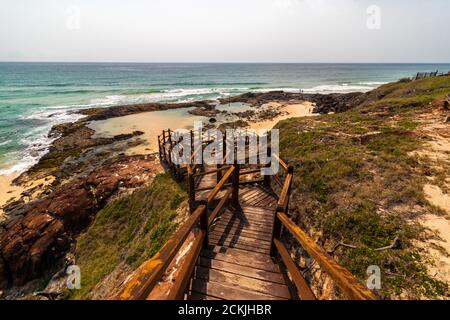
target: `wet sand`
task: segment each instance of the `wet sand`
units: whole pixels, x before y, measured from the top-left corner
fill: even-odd
[[[182,128],[185,129],[190,129],[194,126],[194,121],[202,121],[206,123],[208,119],[207,117],[191,115],[187,112],[194,108],[187,108],[183,109],[179,109],[159,111],[146,112],[98,121],[92,121],[88,126],[96,131],[94,138],[99,137],[110,137],[121,134],[127,134],[137,130],[145,133],[138,137],[144,140],[144,143],[129,149],[125,152],[130,155],[139,154],[146,154],[158,151],[157,136],[161,134],[162,130]]]
[[[47,185],[53,182],[54,177],[48,177],[36,180],[32,182],[25,185],[21,186],[12,185],[12,181],[19,175],[17,174],[7,175],[9,176],[0,175],[0,221],[2,220],[4,213],[2,209],[3,206],[10,201],[14,201],[19,200],[21,193],[27,190],[35,187],[41,185]],[[40,193],[38,189],[31,197],[34,198]]]
[[[146,154],[158,151],[157,136],[161,134],[162,130],[173,129],[192,129],[195,121],[201,121],[205,124],[208,123],[208,117],[192,115],[187,112],[193,108],[181,109],[147,112],[120,117],[97,121],[92,121],[88,126],[96,131],[94,137],[111,137],[115,135],[130,133],[137,130],[144,132],[144,134],[138,137],[146,142],[138,146],[127,149],[127,154]],[[261,106],[260,109],[269,108],[279,109],[282,113],[272,119],[259,121],[250,121],[248,126],[252,129],[271,129],[277,123],[282,120],[295,117],[314,116],[313,111],[314,105],[309,102],[290,104],[283,104],[276,102],[271,102]],[[216,124],[220,124],[219,120]],[[221,120],[221,117],[216,118]]]
[[[313,114],[314,104],[310,102],[306,102],[293,104],[283,104],[276,102],[271,102],[261,107],[278,108],[282,111],[282,114],[272,119],[268,120],[259,121],[250,123],[250,129],[271,129],[280,121],[291,118],[299,117],[314,116],[318,114]]]
[[[126,150],[125,153],[129,155],[144,154],[154,153],[158,151],[157,136],[161,134],[162,130],[183,128],[184,129],[192,129],[195,121],[201,121],[206,125],[209,119],[208,117],[193,115],[187,112],[194,108],[183,108],[170,110],[146,112],[129,115],[105,120],[93,121],[88,126],[96,131],[94,137],[110,137],[121,134],[127,134],[137,130],[145,133],[137,138],[144,140],[144,143]],[[295,117],[314,116],[312,112],[314,107],[312,103],[308,102],[289,104],[284,104],[277,102],[269,102],[259,108],[255,108],[256,112],[268,108],[278,109],[282,113],[272,119],[257,121],[249,121],[249,127],[252,129],[271,129],[277,123],[282,120]],[[42,179],[36,180],[24,186],[17,186],[11,185],[11,181],[19,174],[13,174],[8,176],[0,176],[0,221],[3,214],[1,207],[11,200],[19,200],[21,193],[42,183],[45,185],[51,183],[53,179]],[[218,116],[219,124],[221,119],[225,121],[227,117]]]

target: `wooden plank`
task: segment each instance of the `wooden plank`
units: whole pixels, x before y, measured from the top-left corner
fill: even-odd
[[[239,289],[221,284],[214,282],[209,282],[204,280],[198,279],[194,279],[192,286],[192,291],[195,292],[222,299],[233,300],[276,300],[280,298],[265,294],[253,292],[248,290]]]
[[[170,289],[169,293],[167,297],[168,300],[181,300],[184,296],[190,280],[192,276],[193,270],[202,248],[202,244],[205,237],[206,232],[200,229],[193,243],[191,248],[183,262],[181,266],[178,274],[173,285]]]
[[[286,178],[282,189],[280,193],[278,202],[277,206],[277,210],[284,210],[285,208],[285,206],[288,200],[290,188],[291,186],[293,174],[291,173],[289,173]]]
[[[255,206],[252,206],[244,205],[241,207],[243,212],[251,212],[265,214],[269,215],[273,215],[274,214],[274,210],[270,208],[263,208]]]
[[[207,258],[223,261],[239,265],[246,266],[262,270],[278,273],[280,273],[280,267],[272,261],[269,255],[264,255],[263,261],[257,258],[249,259],[249,255],[248,252],[240,250],[230,249],[235,251],[233,252],[240,251],[244,253],[238,254],[229,251],[225,254],[226,253],[215,252],[211,250],[205,250],[205,249],[201,251],[200,255]]]
[[[302,246],[316,261],[330,276],[341,289],[350,299],[361,300],[375,300],[376,298],[374,294],[357,280],[351,273],[336,262],[326,251],[316,244],[312,238],[311,238],[284,213],[280,211],[277,216],[283,224],[300,243]]]
[[[314,294],[311,290],[308,284],[301,273],[299,269],[292,259],[288,251],[284,245],[278,239],[274,239],[274,242],[280,256],[290,275],[297,289],[298,294],[301,300],[317,300]]]
[[[244,236],[257,239],[262,239],[270,242],[271,240],[271,235],[266,232],[261,232],[253,230],[249,230],[236,224],[235,224],[228,227],[220,226],[213,225],[211,228],[210,234],[225,234],[223,233],[231,234],[241,234]]]
[[[206,295],[206,294],[190,291],[188,295],[187,296],[187,300],[224,300],[219,298]]]
[[[225,193],[225,194],[210,215],[208,219],[208,224],[211,225],[215,219],[219,217],[225,209],[225,205],[230,196],[232,191],[231,188],[228,188]]]
[[[205,267],[197,267],[195,274],[195,278],[205,280],[209,282],[213,281],[221,284],[231,286],[231,287],[256,292],[262,293],[281,298],[288,299],[290,298],[290,294],[288,289],[286,285],[279,284],[260,280],[230,273],[220,270],[204,268]]]
[[[244,229],[249,232],[255,233],[259,233],[262,232],[271,235],[273,229],[269,226],[251,225],[245,225],[239,221],[233,220],[235,221],[225,222],[221,220],[214,224],[214,228],[218,227],[219,228],[223,229],[236,227],[237,228]]]
[[[229,247],[234,248],[238,248],[244,250],[266,254],[267,254],[271,251],[269,249],[261,248],[262,247],[257,247],[240,242],[235,243],[229,242],[225,243],[214,239],[210,239],[209,243],[213,245]]]
[[[270,241],[261,239],[257,239],[249,237],[246,237],[242,235],[238,234],[229,234],[227,233],[223,234],[219,234],[215,233],[217,234],[211,234],[209,235],[212,240],[216,240],[220,241],[221,245],[225,245],[229,243],[231,244],[235,244],[239,243],[251,246],[259,247],[268,249],[269,247],[270,249]]]
[[[127,283],[122,291],[118,294],[118,299],[127,300],[145,300],[153,288],[156,283],[160,280],[166,269],[179,250],[194,226],[197,224],[206,207],[201,204],[182,226],[165,244],[160,251],[149,260],[144,263]]]
[[[257,220],[251,220],[243,218],[235,217],[235,216],[224,213],[225,214],[222,214],[218,222],[216,223],[219,225],[225,225],[232,224],[237,222],[244,227],[252,229],[258,229],[258,228],[271,230],[271,224],[268,220],[261,222],[263,221]]]
[[[226,212],[221,216],[233,218],[240,221],[247,222],[250,224],[252,223],[266,225],[270,225],[272,222],[273,218],[267,217],[263,217],[250,215],[246,215],[242,213],[237,213],[232,216],[228,213]]]
[[[257,260],[263,262],[269,263],[273,263],[272,257],[270,257],[270,255],[263,253],[252,252],[236,248],[228,248],[217,246],[210,246],[206,249],[216,253],[220,253],[227,254],[233,256],[240,256],[244,259],[249,257],[253,260]]]
[[[236,167],[235,166],[231,166],[226,172],[221,179],[210,193],[207,198],[208,203],[209,202],[213,200],[218,193],[222,188],[225,183],[225,181],[226,183],[233,173]]]
[[[250,267],[235,264],[217,260],[200,257],[200,266],[221,270],[239,275],[245,276],[266,281],[273,282],[281,284],[285,284],[282,274],[278,273],[270,272],[257,269]]]

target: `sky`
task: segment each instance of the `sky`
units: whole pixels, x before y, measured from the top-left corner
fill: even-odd
[[[0,61],[62,61],[85,62],[327,62],[335,63],[344,62],[362,63],[367,62],[428,62],[433,63],[450,62],[450,1],[444,0],[126,0],[0,0]]]

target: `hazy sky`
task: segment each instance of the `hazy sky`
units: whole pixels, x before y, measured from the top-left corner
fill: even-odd
[[[112,61],[147,62],[450,62],[450,0],[208,0],[11,0],[0,0],[0,61]]]

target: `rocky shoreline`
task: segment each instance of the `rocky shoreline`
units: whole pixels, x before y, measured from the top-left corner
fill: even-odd
[[[10,289],[20,287],[35,279],[44,278],[48,279],[65,265],[64,259],[73,246],[79,234],[88,228],[97,213],[110,200],[150,182],[155,175],[162,171],[156,154],[138,155],[124,155],[126,150],[143,142],[140,138],[142,132],[136,131],[107,138],[94,137],[95,131],[87,126],[91,121],[102,120],[145,112],[194,107],[191,113],[213,118],[222,111],[216,110],[212,101],[199,101],[190,103],[167,104],[157,103],[117,106],[106,108],[97,108],[79,111],[86,116],[76,122],[54,126],[48,135],[56,137],[47,154],[34,166],[14,180],[15,185],[23,185],[37,179],[54,179],[49,185],[42,186],[38,196],[32,198],[33,190],[24,191],[19,200],[8,202],[3,208],[6,217],[0,224],[0,290],[15,291]],[[221,104],[240,102],[256,107],[272,102],[283,103],[293,103],[301,101],[309,101],[315,103],[315,113],[343,112],[355,106],[367,94],[359,93],[322,95],[318,94],[299,94],[274,91],[265,93],[248,93],[233,97],[219,99]],[[237,127],[249,125],[247,121],[255,120],[255,111],[251,110],[238,115],[238,122],[217,124],[222,127]],[[270,119],[276,117],[279,111],[271,110],[257,114],[262,119]]]

